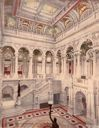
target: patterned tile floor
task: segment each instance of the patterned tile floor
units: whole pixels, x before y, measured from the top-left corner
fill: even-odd
[[[12,116],[3,118],[2,121],[2,128],[50,128],[51,126],[51,122],[49,118],[49,109],[45,108],[47,109],[31,110],[26,112],[20,115]],[[88,128],[85,125],[85,123],[78,119],[73,116],[72,116],[68,114],[66,109],[64,107],[60,106],[56,107],[53,107],[52,116],[52,117],[56,117],[58,121],[58,123],[60,127],[61,128]]]

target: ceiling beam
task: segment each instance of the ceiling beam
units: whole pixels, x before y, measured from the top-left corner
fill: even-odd
[[[39,7],[38,5],[36,16],[39,15],[39,14],[41,11],[44,5],[45,1],[46,0],[40,0]]]
[[[74,4],[69,7],[68,8],[65,12],[64,10],[66,8],[63,8],[63,9],[60,13],[60,14],[56,16],[54,20],[52,20],[52,27],[54,25],[59,21],[72,10],[80,1],[81,0],[77,0]]]
[[[14,0],[13,13],[14,17],[16,15],[18,7],[20,6],[21,0]]]

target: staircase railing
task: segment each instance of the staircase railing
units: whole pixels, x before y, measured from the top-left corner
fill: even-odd
[[[34,85],[29,87],[28,89],[24,90],[21,94],[21,98],[27,95],[33,91],[37,92],[41,91],[45,89],[47,84],[48,84],[48,82],[44,80],[44,81],[41,82],[36,84],[34,87]],[[47,87],[48,89],[48,86]]]

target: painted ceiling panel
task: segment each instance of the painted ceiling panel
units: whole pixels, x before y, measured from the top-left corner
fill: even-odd
[[[56,12],[57,8],[47,4],[46,3],[43,7],[41,12],[46,13],[49,15],[52,15]]]
[[[39,0],[24,0],[23,4],[25,5],[23,6],[29,7],[27,8],[37,9],[40,3]]]
[[[80,19],[79,17],[84,13],[86,13],[86,9],[87,10],[91,7],[90,4],[91,2],[88,3],[88,0],[50,0],[5,0],[5,4],[6,8],[5,13],[5,26],[9,26],[14,28],[16,25],[17,24],[19,30],[24,30],[34,32],[34,31],[36,32],[53,35],[53,33],[55,34],[60,33],[67,28],[71,27],[75,23]],[[75,2],[78,2],[76,6],[73,6]],[[11,7],[13,8],[9,9],[9,5],[13,6]],[[9,12],[11,15],[8,14],[8,10],[9,10]],[[7,7],[8,5],[8,8]],[[54,23],[56,24],[53,24]]]

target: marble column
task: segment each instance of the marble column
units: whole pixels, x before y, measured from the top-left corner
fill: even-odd
[[[67,69],[66,64],[66,57],[64,55],[64,74],[66,77],[66,67]]]
[[[91,99],[90,92],[88,92],[87,95],[87,101],[86,99],[87,107],[87,120],[89,121],[91,114]]]
[[[15,54],[15,72],[14,77],[17,78],[18,78],[18,50]]]
[[[69,89],[69,113],[73,114],[74,113],[73,110],[74,109],[73,106],[74,108],[73,103],[74,103],[73,98],[74,100],[73,95],[73,90],[72,85]]]
[[[76,77],[76,55],[74,55],[74,63],[73,67],[74,71],[74,77]]]
[[[77,77],[80,77],[81,73],[80,60],[80,53],[78,53],[77,56]]]
[[[29,60],[29,69],[28,74],[28,78],[33,78],[33,74],[32,72],[33,68],[32,70],[33,65],[32,67],[33,57],[33,55],[31,53]]]
[[[42,62],[42,72],[44,79],[46,75],[46,56],[44,54]]]
[[[95,119],[95,108],[94,95],[95,97],[94,92],[91,92],[91,117],[94,124],[95,124],[96,120]]]
[[[84,74],[87,78],[88,75],[87,70],[88,72],[88,67],[87,56],[85,59],[85,66],[84,71],[85,69]],[[89,66],[89,68],[90,68],[90,67]]]
[[[54,57],[53,62],[53,71],[54,77],[57,73],[57,70],[56,65],[57,59],[58,58]]]
[[[61,73],[63,77],[64,73],[64,59],[63,56],[61,60],[62,66],[61,71],[62,69]]]
[[[97,76],[96,75],[96,52],[94,50],[93,55],[93,77]]]

